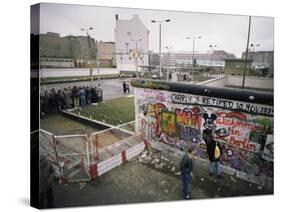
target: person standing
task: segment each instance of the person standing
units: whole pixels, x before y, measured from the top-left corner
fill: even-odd
[[[220,144],[216,141],[214,139],[211,129],[207,129],[203,131],[203,139],[205,140],[207,148],[207,153],[209,157],[210,164],[209,175],[212,176],[214,175],[214,167],[216,164],[217,176],[218,178],[222,178],[221,171],[220,156],[221,158],[222,150]]]
[[[66,88],[64,89],[65,97],[66,108],[69,109],[72,107],[73,102],[71,98],[71,88]]]
[[[98,102],[102,102],[103,100],[103,92],[100,84],[99,83],[97,90],[97,92]]]
[[[129,94],[130,92],[130,88],[129,84],[126,83],[126,90]]]
[[[91,100],[92,96],[91,98],[92,93],[90,87],[87,87],[86,90],[87,95],[86,102],[87,104],[91,104]]]
[[[80,103],[81,107],[84,107],[86,104],[86,93],[84,87],[81,87],[79,91]]]
[[[75,109],[77,107],[79,107],[79,90],[75,85],[72,90],[72,95]]]
[[[195,153],[195,149],[193,148],[189,148],[187,152],[182,158],[180,162],[180,170],[182,179],[183,187],[183,191],[184,199],[190,199],[189,183],[191,178],[192,176],[193,178],[192,170],[193,172],[193,161]]]
[[[124,80],[123,85],[123,92],[125,95],[126,91],[126,82]]]

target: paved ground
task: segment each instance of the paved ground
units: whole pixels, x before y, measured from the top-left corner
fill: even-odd
[[[149,162],[139,162],[140,157],[118,167],[93,181],[85,183],[73,183],[56,185],[54,189],[55,202],[54,207],[66,207],[77,206],[98,205],[137,203],[149,202],[170,201],[183,200],[181,191],[182,187],[181,179],[177,169],[173,172],[166,168],[157,168]],[[207,171],[196,166],[195,181],[191,181],[190,189],[192,193],[192,199],[218,198],[251,195],[269,194],[273,192],[266,191],[263,187],[251,184],[233,177],[225,175],[223,179],[218,179],[215,177],[209,177]]]
[[[117,79],[101,80],[101,85],[103,89],[103,96],[104,100],[107,100],[126,96],[129,94],[123,94],[123,89],[122,84],[124,81],[124,80],[129,83],[130,81],[130,79],[128,78],[126,79]],[[91,82],[89,81],[79,81],[81,82],[76,82],[60,83],[43,85],[42,84],[40,88],[42,92],[45,89],[51,90],[49,89],[54,88],[57,90],[69,87],[78,86],[91,86]],[[97,86],[99,82],[95,81],[93,82],[93,86]],[[130,86],[130,93],[133,94],[133,87]]]

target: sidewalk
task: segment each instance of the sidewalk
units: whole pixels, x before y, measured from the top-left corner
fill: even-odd
[[[176,169],[174,171],[172,164],[168,169],[168,164],[159,166],[160,163],[155,162],[156,157],[148,162],[139,157],[116,168],[93,181],[85,183],[73,183],[56,185],[54,191],[55,207],[60,207],[81,206],[134,203],[169,201],[183,200],[182,195],[182,183]],[[216,198],[253,195],[272,194],[272,191],[264,188],[227,175],[222,179],[218,179],[214,176],[209,178],[207,170],[199,169],[195,167],[194,173],[196,180],[190,183],[190,190],[192,194],[192,199],[197,199]]]

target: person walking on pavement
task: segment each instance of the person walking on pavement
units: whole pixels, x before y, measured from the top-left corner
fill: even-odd
[[[195,153],[195,149],[193,148],[189,148],[187,152],[182,158],[180,162],[180,170],[182,179],[183,187],[183,191],[184,199],[190,199],[191,194],[190,196],[189,186],[190,178],[193,178],[193,173],[192,175],[193,167],[193,161]]]
[[[205,129],[203,132],[203,139],[205,140],[207,148],[207,153],[209,157],[210,164],[209,175],[212,176],[214,175],[214,166],[216,165],[217,172],[217,176],[218,178],[222,178],[221,171],[220,156],[221,158],[222,150],[220,144],[216,141],[214,139],[211,129]]]
[[[130,89],[129,84],[126,83],[126,89],[125,90],[129,93],[130,93]]]
[[[126,91],[126,82],[124,80],[123,85],[123,92],[125,95]]]

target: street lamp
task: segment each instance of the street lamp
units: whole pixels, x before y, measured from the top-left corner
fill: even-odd
[[[255,59],[255,48],[260,46],[260,44],[255,44],[251,43],[250,46],[251,48],[252,46],[252,59]]]
[[[212,50],[211,55],[211,72],[213,69],[213,65],[212,64],[213,58],[214,50],[217,46],[218,45],[210,44],[209,46],[211,49]]]
[[[81,28],[81,31],[85,31],[88,38],[88,42],[90,55],[90,60],[91,58],[91,45],[89,33],[90,30],[93,30],[93,27],[88,27],[90,28]],[[98,58],[98,50],[96,50],[96,65],[98,73],[98,80],[100,81],[99,65]],[[90,64],[91,69],[90,67],[90,71],[91,85],[93,82],[93,75],[92,64],[92,60]]]
[[[166,46],[165,48],[167,49],[168,55],[168,63],[167,76],[167,80],[169,80],[170,66],[170,50],[173,48],[171,47]]]
[[[195,44],[195,40],[203,38],[200,36],[196,36],[198,37],[188,37],[185,39],[189,39],[193,41],[193,45],[192,58],[192,66],[195,67],[195,60],[194,56]],[[193,67],[192,69],[192,82],[193,80]]]
[[[81,31],[86,31],[87,36],[89,36],[88,31],[93,30],[93,27],[88,27],[90,28],[81,28]]]
[[[165,19],[167,20],[159,20],[161,21],[157,20],[151,20],[152,23],[159,23],[159,72],[161,78],[162,72],[161,68],[162,68],[161,53],[161,24],[165,22],[169,22],[172,20],[168,19]]]
[[[261,45],[259,44],[252,44],[254,43],[250,44],[251,45],[249,46],[253,48],[253,52],[255,52],[255,47],[259,47]]]

